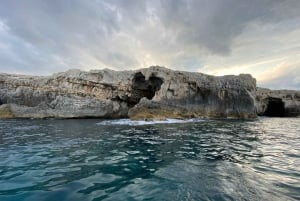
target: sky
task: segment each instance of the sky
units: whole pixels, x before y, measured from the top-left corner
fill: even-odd
[[[213,75],[217,75],[249,73],[257,79],[258,86],[276,89],[300,89],[300,0],[131,0],[0,0],[0,72],[39,75],[47,75],[73,68],[84,70],[110,68],[116,70],[125,70],[142,68],[154,65],[164,66],[171,69],[205,73]]]

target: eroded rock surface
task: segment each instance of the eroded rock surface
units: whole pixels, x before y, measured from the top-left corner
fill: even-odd
[[[175,71],[171,71],[167,69],[153,67],[142,71],[146,78],[150,80],[151,76],[161,78],[163,82],[159,90],[156,91],[155,95],[151,100],[144,98],[129,111],[129,117],[133,119],[151,119],[155,118],[159,119],[168,118],[188,118],[195,117],[232,118],[252,118],[256,116],[254,104],[254,100],[256,85],[256,81],[250,75],[230,76],[225,76],[217,77],[198,73],[194,73]]]
[[[255,101],[256,91],[256,80],[251,75],[227,76],[216,77],[199,73],[194,73],[175,71],[161,67],[156,66],[148,68],[131,71],[115,71],[107,69],[86,72],[78,70],[71,70],[49,76],[24,76],[18,75],[0,74],[0,118],[84,118],[88,117],[115,118],[129,117],[133,119],[153,119],[176,118],[204,117],[223,118],[252,118],[256,117],[256,105]]]
[[[295,117],[300,116],[300,91],[290,90],[273,90],[262,88],[257,88],[256,97],[256,103],[257,111],[258,115],[264,116],[279,117]]]

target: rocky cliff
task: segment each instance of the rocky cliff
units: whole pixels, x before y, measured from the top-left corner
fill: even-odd
[[[163,67],[153,66],[153,67],[131,71],[115,71],[107,69],[86,72],[78,70],[71,70],[49,76],[28,76],[20,75],[0,74],[0,118],[84,118],[88,117],[107,118],[116,118],[129,117],[133,119],[152,119],[175,118],[208,117],[217,118],[242,118],[244,119],[256,117],[257,111],[261,114],[266,106],[264,95],[256,96],[256,80],[249,75],[244,74],[237,76],[230,75],[217,77],[203,74],[178,71],[173,71]]]
[[[295,117],[300,116],[300,91],[288,90],[273,90],[262,88],[257,88],[256,97],[256,106],[258,115],[265,116],[286,117]]]

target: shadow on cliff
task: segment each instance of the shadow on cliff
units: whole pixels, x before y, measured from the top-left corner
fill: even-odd
[[[135,74],[133,79],[132,82],[132,94],[128,102],[129,107],[133,107],[135,105],[144,97],[145,97],[150,100],[155,96],[155,92],[160,90],[161,86],[162,85],[164,81],[163,79],[152,74],[149,78],[150,79],[146,80],[144,75],[140,72],[139,72]]]
[[[262,116],[273,117],[295,117],[299,116],[300,112],[297,106],[288,106],[283,99],[279,98],[271,97],[269,97],[264,100],[266,102],[266,106],[264,112],[258,115]]]
[[[268,100],[267,108],[263,115],[265,116],[274,117],[282,117],[286,116],[285,111],[285,105],[281,98],[268,98],[267,102]]]

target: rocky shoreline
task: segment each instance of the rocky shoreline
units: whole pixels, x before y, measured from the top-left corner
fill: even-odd
[[[0,118],[118,118],[145,119],[186,118],[193,118],[197,117],[247,119],[255,118],[259,115],[274,116],[300,116],[300,92],[288,90],[273,90],[258,88],[255,80],[250,74],[242,74],[238,76],[229,75],[225,76],[214,76],[198,73],[175,71],[160,66],[153,66],[148,68],[130,71],[115,71],[107,69],[89,71],[71,70],[49,76],[28,76],[22,75],[0,74]]]

